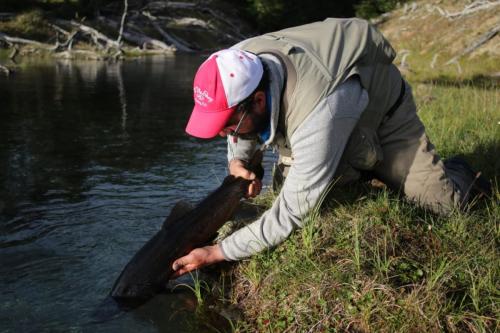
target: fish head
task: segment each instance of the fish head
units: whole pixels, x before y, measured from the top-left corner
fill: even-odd
[[[146,299],[128,298],[114,298],[108,295],[91,314],[92,323],[101,323],[116,319],[125,312],[127,312],[136,309],[148,301]]]

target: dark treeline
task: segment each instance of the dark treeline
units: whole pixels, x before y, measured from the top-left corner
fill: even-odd
[[[406,1],[404,0],[301,0],[216,0],[209,4],[215,9],[219,4],[223,7],[232,7],[240,17],[249,23],[259,32],[271,31],[323,19],[327,17],[350,17],[354,16],[370,18],[391,10],[396,7],[397,3]],[[1,0],[0,5],[0,12],[20,12],[32,9],[41,9],[60,17],[91,17],[103,9],[121,11],[123,0]],[[129,8],[141,8],[147,3],[156,0],[128,0]]]
[[[261,32],[270,31],[321,20],[327,17],[351,17],[356,16],[366,18],[372,18],[395,8],[397,4],[406,1],[404,0],[311,0],[233,0],[232,3],[236,3],[242,10],[247,21],[251,22]]]

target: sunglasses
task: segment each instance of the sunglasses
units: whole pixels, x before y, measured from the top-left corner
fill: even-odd
[[[236,111],[237,112],[243,112],[243,113],[235,129],[230,131],[228,134],[232,136],[234,144],[235,143],[237,143],[238,138],[244,139],[245,140],[254,139],[258,136],[257,135],[253,133],[243,134],[239,133],[240,128],[249,111],[251,105],[253,101],[253,95],[252,95],[241,103],[238,107]]]

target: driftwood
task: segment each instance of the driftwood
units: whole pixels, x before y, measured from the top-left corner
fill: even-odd
[[[488,1],[476,1],[466,6],[462,11],[453,13],[447,13],[447,17],[450,18],[454,18],[459,17],[477,12],[478,11],[489,9],[498,5],[500,5],[500,1],[496,1],[492,2]]]
[[[406,61],[406,58],[410,55],[410,51],[405,49],[403,50],[402,50],[398,53],[402,56],[401,57],[400,67],[406,69],[409,67]]]
[[[129,0],[123,0],[124,7],[121,19],[98,16],[97,21],[108,27],[117,30],[117,35],[113,34],[111,38],[89,24],[74,20],[68,20],[56,19],[47,24],[54,30],[54,36],[45,42],[9,36],[0,31],[0,44],[12,48],[11,57],[12,61],[19,54],[37,53],[42,50],[53,53],[55,57],[70,58],[81,56],[94,59],[118,59],[130,48],[122,49],[123,40],[133,45],[137,45],[142,48],[141,53],[155,54],[168,53],[175,51],[194,52],[195,46],[170,32],[166,24],[176,20],[172,17],[155,15],[163,10],[176,9],[198,12],[203,12],[205,16],[212,16],[214,20],[224,25],[229,34],[211,23],[212,20],[203,20],[191,18],[194,26],[198,26],[205,30],[210,30],[210,33],[231,40],[239,40],[246,37],[239,32],[238,24],[222,12],[211,8],[202,2],[162,1],[149,2],[143,8],[136,11],[129,11]],[[94,50],[74,50],[72,45],[80,39],[92,45]],[[153,28],[158,39],[150,36],[142,30],[140,26],[147,26]],[[11,18],[15,15],[8,13],[0,13],[0,18]]]
[[[15,62],[15,59],[19,52],[19,50],[17,46],[15,44],[12,49],[12,51],[9,55],[9,59],[14,62]]]
[[[437,58],[438,60],[439,54],[438,53],[434,54],[434,55],[430,64],[430,68],[433,69],[435,69],[437,62]]]
[[[231,27],[232,31],[236,36],[226,33],[225,32],[225,36],[230,39],[238,41],[247,37],[240,33],[240,27],[229,20],[221,13],[201,3],[195,3],[197,2],[190,3],[186,2],[164,1],[155,1],[147,4],[141,11],[149,12],[151,13],[159,11],[163,11],[169,9],[185,9],[189,10],[207,12],[216,19],[222,22]]]
[[[452,59],[445,64],[446,65],[456,64],[455,65],[457,69],[457,71],[459,74],[463,74],[461,73],[463,72],[460,64],[457,58],[453,58],[455,59]]]
[[[77,36],[80,32],[81,31],[76,30],[69,34],[65,42],[61,43],[60,44],[59,40],[56,41],[56,45],[53,47],[53,51],[56,52],[60,51],[61,50],[71,51],[72,50],[73,42]]]
[[[497,25],[497,26],[491,29],[479,37],[477,40],[464,50],[458,55],[449,60],[445,65],[449,65],[449,64],[457,62],[459,58],[472,52],[487,42],[500,32],[500,25]]]
[[[173,18],[168,20],[177,26],[182,26],[182,29],[189,29],[186,27],[198,27],[198,29],[210,30],[214,30],[211,24],[206,22],[206,21],[196,18],[190,17],[185,17],[181,18]],[[164,17],[159,16],[156,18],[164,20],[169,18]]]
[[[181,41],[169,34],[164,30],[161,27],[158,23],[157,18],[152,15],[148,12],[142,12],[142,16],[143,15],[148,18],[153,26],[158,32],[166,41],[174,46],[177,50],[187,52],[193,52],[194,50]]]
[[[100,49],[107,51],[111,48],[119,48],[119,44],[115,41],[109,38],[97,30],[91,27],[75,21],[70,21],[58,20],[58,22],[63,25],[68,25],[79,30],[82,33],[90,36],[96,46]]]
[[[0,64],[0,71],[4,73],[7,77],[8,76],[11,74],[11,70],[7,67],[3,65]]]
[[[404,4],[403,13],[405,15],[412,12],[416,11],[417,7],[417,3],[416,2],[412,2],[410,6],[408,3],[406,3]]]
[[[57,32],[67,36],[70,35],[70,32],[62,28],[55,24],[51,23],[47,24]]]
[[[143,9],[143,10],[152,11],[160,11],[168,9],[195,9],[201,5],[197,3],[182,2],[168,1],[154,1],[156,2],[151,2],[146,5]]]
[[[451,13],[445,10],[438,6],[434,5],[427,4],[427,10],[432,13],[432,12],[437,11],[440,15],[449,19],[454,19],[460,17],[478,12],[478,11],[487,10],[499,5],[500,5],[500,1],[496,1],[490,2],[491,1],[478,0],[480,1],[475,1],[468,5],[464,7],[462,11]]]
[[[167,45],[163,42],[145,35],[141,33],[123,30],[123,38],[128,41],[135,44],[140,46],[144,49],[157,49],[167,52],[172,52],[176,49]],[[119,27],[118,23],[110,19],[106,18],[102,16],[98,16],[98,20],[110,27],[116,29]]]
[[[377,17],[370,19],[370,23],[376,26],[381,24],[387,21],[392,15],[393,14],[389,12],[381,14]]]
[[[0,33],[0,40],[4,41],[5,42],[9,45],[17,44],[32,45],[41,48],[49,49],[52,47],[51,45],[32,40],[21,38],[15,37],[11,37],[1,32]]]

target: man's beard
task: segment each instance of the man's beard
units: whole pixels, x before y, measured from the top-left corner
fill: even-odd
[[[260,133],[266,129],[268,125],[268,120],[266,115],[262,115],[258,114],[251,112],[253,113],[249,113],[249,116],[254,126],[254,128],[251,133],[256,135]]]

